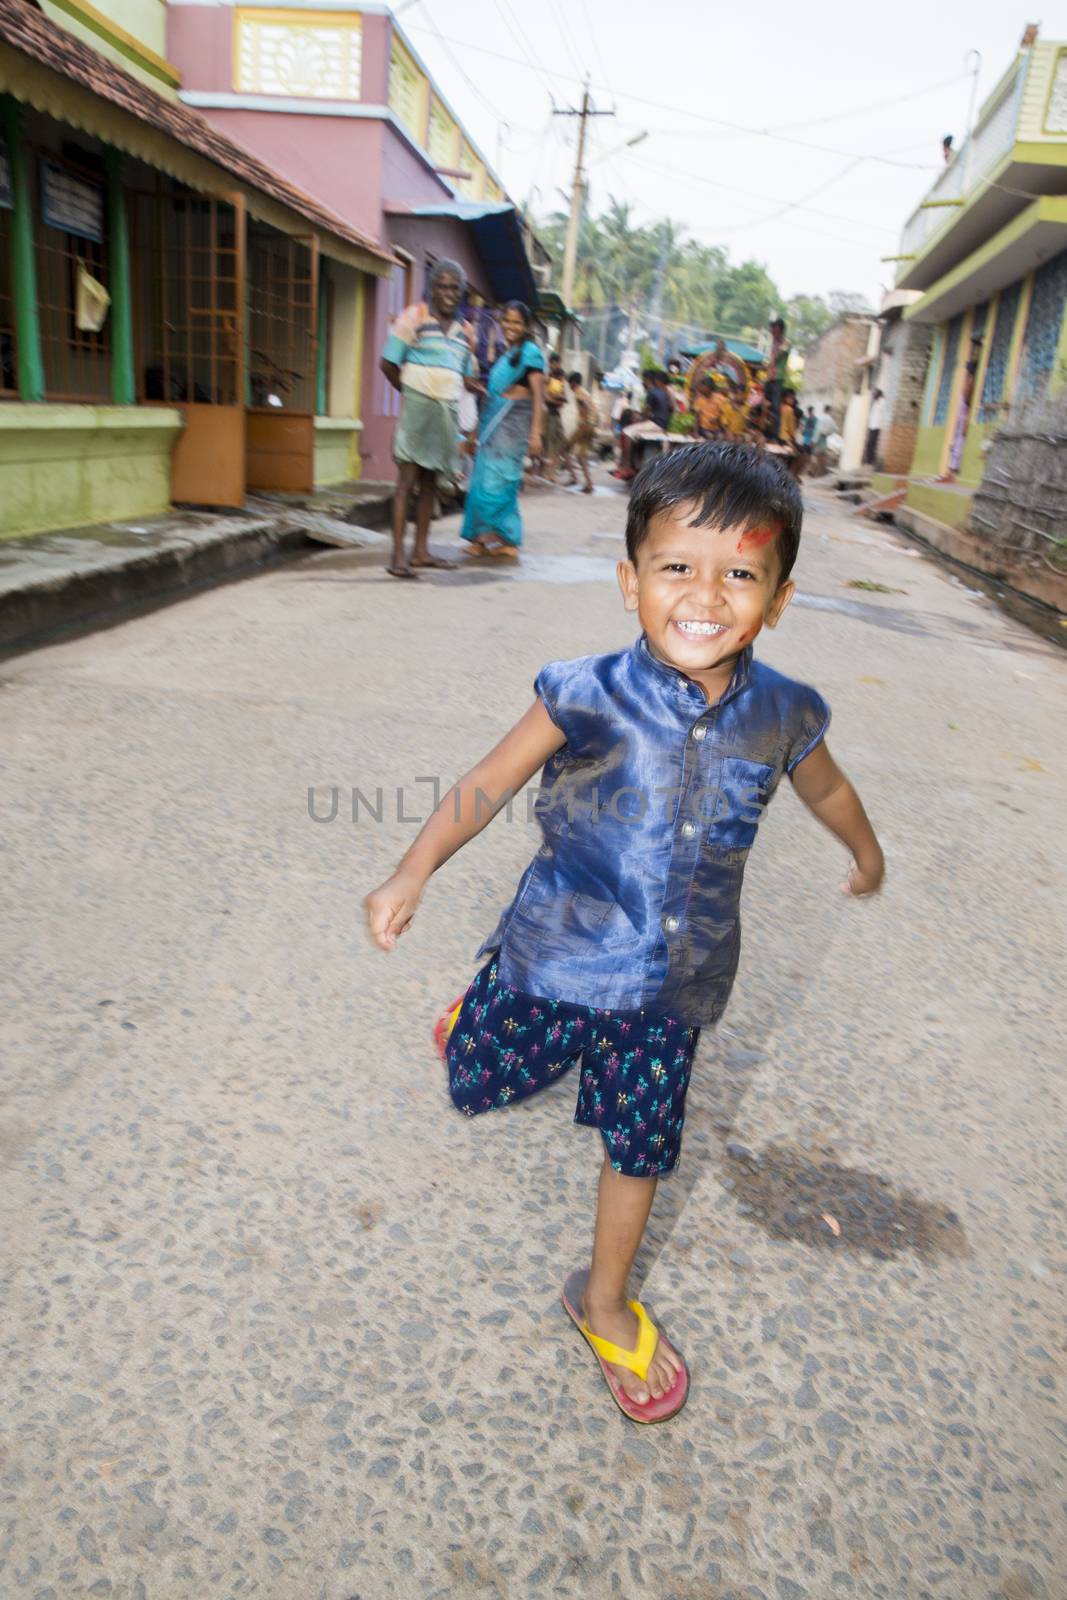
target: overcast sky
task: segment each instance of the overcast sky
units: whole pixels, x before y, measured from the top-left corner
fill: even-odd
[[[734,261],[753,258],[765,264],[786,295],[854,289],[876,301],[896,270],[879,259],[897,251],[901,225],[938,173],[942,136],[951,131],[962,143],[972,82],[966,60],[969,50],[981,51],[979,104],[1012,60],[1028,16],[999,0],[896,0],[877,6],[745,0],[555,0],[417,0],[402,7],[400,21],[456,111],[500,173],[512,197],[540,214],[563,206],[574,162],[575,119],[551,116],[552,107],[578,104],[582,73],[590,73],[596,106],[618,113],[592,122],[588,169],[595,211],[612,195],[631,201],[643,222],[668,214],[703,242],[725,245]],[[1042,25],[1042,38],[1067,38],[1067,6]],[[630,151],[618,147],[645,129],[649,136]]]

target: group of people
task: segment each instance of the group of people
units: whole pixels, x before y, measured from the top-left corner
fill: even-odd
[[[392,518],[393,549],[387,572],[396,579],[417,580],[421,568],[452,569],[456,563],[430,553],[428,539],[438,483],[453,478],[460,446],[471,459],[461,534],[472,558],[516,559],[523,539],[519,496],[528,457],[552,483],[561,466],[575,483],[584,476],[583,492],[594,492],[587,461],[595,437],[596,409],[578,371],[567,374],[557,353],[546,359],[533,336],[533,315],[524,301],[508,301],[497,320],[479,297],[460,314],[467,286],[462,268],[455,261],[441,260],[432,268],[427,299],[406,308],[395,321],[382,353],[381,371],[404,398],[393,446],[398,475]],[[577,421],[568,438],[562,421],[569,391],[576,408]],[[406,552],[406,532],[414,500],[415,540],[410,558]]]
[[[642,375],[645,391],[643,410],[635,414],[629,395],[617,405],[619,461],[614,476],[625,481],[634,476],[643,456],[670,432],[672,419],[678,413],[689,418],[678,432],[684,438],[741,442],[773,450],[793,477],[799,477],[810,464],[824,471],[827,442],[836,428],[829,404],[819,416],[810,405],[806,412],[799,406],[796,392],[786,381],[789,351],[784,321],[777,317],[770,323],[770,349],[762,374],[755,375],[719,341],[698,364],[687,385],[680,362],[670,361],[666,370],[648,369]]]
[[[393,551],[387,571],[398,579],[415,579],[424,568],[449,568],[456,564],[430,552],[427,541],[439,481],[453,478],[459,445],[470,461],[461,533],[471,558],[517,559],[523,536],[519,498],[527,463],[549,483],[566,471],[566,482],[593,493],[588,461],[596,439],[597,410],[578,370],[567,373],[558,352],[545,358],[533,335],[533,316],[526,303],[511,300],[498,315],[467,287],[460,265],[440,260],[431,272],[428,299],[406,308],[395,322],[382,354],[381,370],[404,398],[393,450],[399,470],[393,509]],[[619,457],[613,476],[622,481],[632,480],[648,452],[662,450],[667,439],[745,443],[773,453],[795,479],[809,467],[825,471],[827,443],[835,428],[831,407],[803,412],[787,379],[790,350],[782,317],[769,323],[770,347],[761,369],[750,369],[719,340],[687,377],[678,360],[643,372],[644,402],[637,411],[629,394],[621,395],[612,413]],[[413,501],[416,539],[410,558],[405,553],[405,533]]]

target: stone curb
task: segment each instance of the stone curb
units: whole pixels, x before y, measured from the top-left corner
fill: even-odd
[[[87,632],[119,621],[133,609],[168,605],[203,587],[247,577],[279,561],[317,549],[310,527],[315,514],[305,508],[277,507],[258,514],[215,517],[202,526],[180,525],[172,529],[129,529],[126,543],[83,542],[65,534],[42,535],[32,565],[40,569],[13,573],[5,580],[3,561],[12,544],[0,541],[0,656],[11,656],[53,641],[55,635]],[[361,517],[374,521],[377,508],[366,501],[358,507]],[[378,536],[369,530],[352,528],[355,538],[368,544]],[[153,542],[137,545],[137,534],[148,535]]]

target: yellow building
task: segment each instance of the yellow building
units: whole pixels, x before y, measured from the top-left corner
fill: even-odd
[[[904,326],[932,328],[932,344],[917,416],[891,418],[915,437],[906,505],[956,529],[965,526],[973,493],[982,478],[987,443],[1011,407],[1062,383],[1067,366],[1067,43],[1037,40],[1036,29],[1028,29],[1017,55],[979,111],[973,133],[938,178],[904,226],[894,300],[904,304]],[[875,480],[885,490],[894,482],[891,472]]]

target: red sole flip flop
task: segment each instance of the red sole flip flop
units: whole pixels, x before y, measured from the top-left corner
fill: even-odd
[[[445,1062],[447,1042],[461,1009],[465,995],[463,995],[446,1010],[438,1020],[433,1031],[434,1045],[441,1060]]]
[[[581,1311],[582,1296],[589,1274],[587,1269],[577,1269],[568,1276],[561,1294],[563,1306],[596,1356],[610,1392],[618,1407],[628,1419],[641,1424],[654,1424],[664,1422],[678,1414],[685,1404],[689,1394],[689,1373],[681,1353],[675,1351],[682,1363],[672,1388],[660,1397],[651,1399],[641,1406],[629,1398],[611,1367],[600,1354],[592,1342],[596,1338],[587,1327]]]

